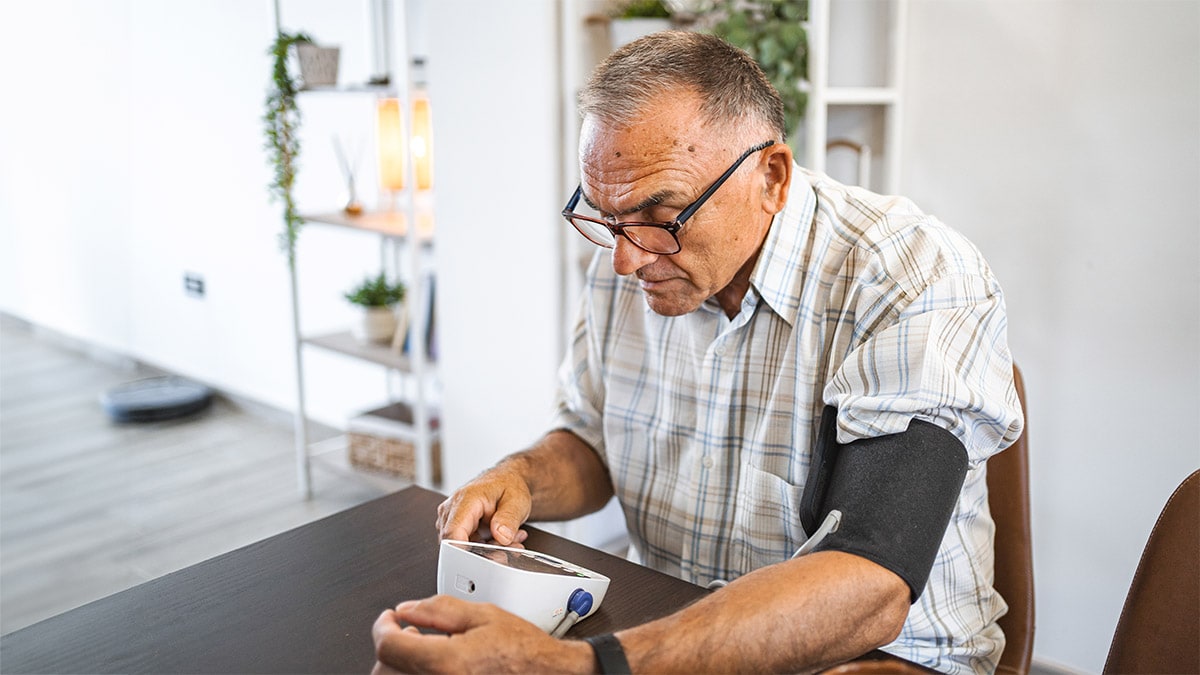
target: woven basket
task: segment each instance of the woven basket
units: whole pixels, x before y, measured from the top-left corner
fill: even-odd
[[[396,403],[351,419],[347,431],[349,443],[349,461],[354,466],[415,481],[415,447],[411,408],[403,403]],[[441,482],[441,466],[440,443],[435,439],[431,445],[432,479],[436,484]],[[430,424],[435,430],[439,423],[435,417]]]
[[[408,480],[415,480],[415,445],[407,439],[389,438],[361,433],[349,432],[349,458],[352,465],[362,468],[404,478]],[[432,463],[432,478],[435,483],[440,483],[440,443],[435,441],[431,447]]]

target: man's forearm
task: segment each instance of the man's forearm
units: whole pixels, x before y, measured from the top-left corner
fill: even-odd
[[[549,433],[528,449],[503,459],[496,469],[511,469],[517,471],[525,480],[529,488],[532,501],[531,519],[547,521],[568,519],[588,514],[602,508],[613,495],[611,480],[608,471],[594,450],[571,432],[557,430]]]
[[[634,672],[698,672],[807,671],[842,663],[896,639],[909,610],[909,588],[898,576],[868,560],[846,553],[831,551],[817,553],[762,569],[742,577],[721,590],[668,617],[618,633]]]

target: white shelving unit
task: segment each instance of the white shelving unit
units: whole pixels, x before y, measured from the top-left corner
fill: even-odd
[[[295,423],[295,455],[300,493],[306,498],[311,495],[313,463],[388,488],[396,487],[400,480],[351,466],[348,457],[348,438],[344,436],[312,443],[309,436],[304,357],[306,349],[320,350],[381,367],[388,373],[388,401],[405,403],[411,410],[411,424],[382,419],[382,423],[397,428],[397,437],[413,444],[414,482],[421,486],[434,487],[433,449],[440,437],[432,404],[431,390],[437,382],[436,364],[429,355],[426,337],[432,299],[427,280],[433,278],[432,254],[434,241],[431,191],[417,193],[411,153],[406,153],[405,189],[391,199],[389,208],[350,215],[341,210],[301,214],[307,226],[324,226],[378,237],[380,270],[406,284],[408,349],[402,353],[390,345],[362,344],[347,330],[307,334],[300,319],[302,307],[296,268],[301,261],[290,267],[297,396]],[[389,0],[371,0],[371,39],[384,41],[382,50],[377,42],[376,54],[385,53],[391,81],[387,86],[357,85],[319,88],[301,93],[301,100],[309,96],[386,96],[399,98],[402,110],[411,111],[412,56],[409,52],[403,1],[397,13]],[[411,139],[411,112],[405,112],[402,134]],[[275,4],[277,31],[283,26],[279,2]],[[398,392],[392,385],[397,378],[403,383]]]
[[[900,139],[904,62],[906,47],[908,0],[882,0],[887,6],[886,82],[876,86],[830,86],[831,19],[836,0],[811,0],[809,7],[809,81],[808,102],[805,117],[805,167],[824,173],[827,163],[827,144],[835,139],[829,138],[830,117],[837,114],[835,108],[853,106],[881,107],[885,116],[883,155],[886,163],[880,188],[887,193],[897,193],[899,186],[900,162]],[[854,139],[863,144],[863,139]]]
[[[354,218],[338,212],[303,216],[308,224],[340,227],[378,235],[380,239],[381,263],[393,273],[402,276],[408,285],[409,349],[406,353],[397,351],[389,344],[362,344],[349,330],[297,335],[297,368],[298,386],[296,446],[301,491],[306,495],[311,493],[311,462],[320,462],[322,466],[392,486],[396,481],[382,480],[368,472],[355,469],[347,462],[348,447],[345,437],[309,444],[307,429],[307,414],[303,392],[306,385],[302,351],[306,348],[316,348],[379,366],[412,383],[403,394],[393,394],[389,398],[410,404],[413,416],[411,427],[391,420],[383,420],[384,424],[398,427],[398,435],[414,445],[414,483],[429,487],[434,485],[434,469],[432,465],[432,448],[440,440],[428,390],[437,379],[436,364],[427,354],[425,317],[429,315],[429,295],[424,283],[429,267],[421,257],[432,248],[432,233],[410,234],[403,225],[402,213],[393,212],[368,212]],[[298,299],[292,310],[298,316],[301,308]]]

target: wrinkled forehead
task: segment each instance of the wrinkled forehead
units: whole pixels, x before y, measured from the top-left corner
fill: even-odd
[[[650,171],[670,165],[697,165],[720,160],[734,144],[726,130],[715,125],[700,114],[694,97],[663,98],[640,111],[636,122],[626,123],[591,115],[584,118],[580,135],[579,155],[581,175],[585,178],[607,181],[624,174]]]
[[[581,185],[585,201],[610,214],[630,213],[656,203],[681,205],[695,198],[694,192],[711,179],[711,174],[720,171],[720,145],[698,130],[684,127],[646,125],[613,129],[598,125],[589,129],[585,124],[586,140],[581,148],[580,161]]]

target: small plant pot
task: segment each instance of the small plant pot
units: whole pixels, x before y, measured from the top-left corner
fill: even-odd
[[[629,18],[627,19],[613,19],[609,26],[609,33],[611,48],[615,50],[634,40],[649,34],[661,31],[669,30],[673,27],[670,19],[660,18]]]
[[[309,43],[301,43],[296,45],[303,87],[308,88],[327,86],[333,86],[337,85],[340,51],[339,47],[322,47]]]
[[[356,339],[365,344],[376,343],[387,343],[391,341],[396,329],[397,323],[395,313],[392,307],[362,307],[359,321],[352,328],[352,332]]]

